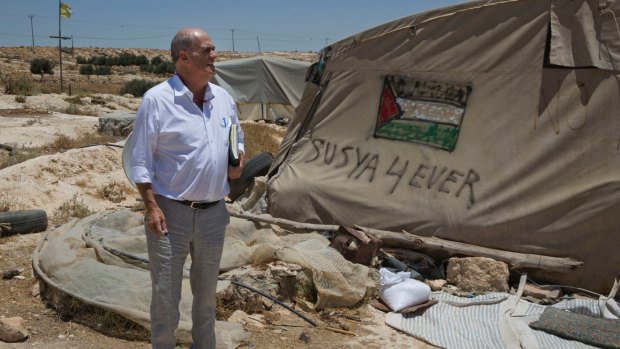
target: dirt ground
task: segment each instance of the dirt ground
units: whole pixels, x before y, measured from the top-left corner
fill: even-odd
[[[23,209],[45,209],[50,217],[63,202],[76,198],[93,211],[120,208],[130,208],[135,205],[138,194],[125,177],[121,163],[121,147],[97,146],[43,156],[0,170],[0,200],[10,198],[14,206]],[[61,315],[42,300],[37,291],[38,283],[32,271],[32,254],[46,232],[0,238],[0,273],[12,270],[20,271],[20,277],[0,281],[0,317],[23,317],[31,336],[21,343],[0,343],[0,348],[150,348],[148,341],[125,340],[109,335],[97,323],[87,326],[73,321],[69,313]],[[367,305],[350,309],[335,309],[319,313],[308,309],[302,312],[319,324],[315,328],[294,314],[274,304],[272,309],[262,314],[251,314],[244,322],[244,327],[251,337],[242,347],[279,349],[284,348],[433,348],[384,324],[382,313]],[[94,131],[98,119],[92,116],[63,114],[57,111],[65,107],[64,95],[51,94],[28,97],[26,103],[17,103],[13,95],[6,95],[0,88],[0,143],[32,146],[46,144],[59,133],[73,137],[83,132]],[[28,48],[0,48],[0,66],[10,64],[14,70],[23,70],[25,56],[29,55]],[[108,107],[114,105],[113,110],[132,110],[137,107],[137,98],[103,95]],[[111,184],[119,186],[123,194],[122,200],[114,202],[102,194],[103,188]],[[93,105],[94,111],[100,112],[107,106]],[[55,228],[52,223],[48,230]]]
[[[15,199],[23,209],[45,209],[51,216],[61,203],[70,200],[74,195],[93,211],[118,208],[127,208],[135,205],[138,195],[128,183],[121,167],[121,149],[102,146],[69,151],[37,158],[0,170],[0,192]],[[0,348],[150,348],[149,342],[129,341],[103,334],[95,328],[85,326],[59,315],[54,309],[49,308],[41,298],[32,294],[38,283],[32,272],[32,254],[37,245],[46,236],[46,232],[0,238],[0,272],[19,270],[24,279],[0,280],[0,316],[9,317],[20,316],[26,321],[31,337],[23,343],[12,344],[0,343]],[[244,327],[250,334],[250,340],[245,347],[274,348],[322,347],[327,348],[377,348],[426,347],[424,344],[385,325],[380,312],[366,305],[357,309],[343,309],[320,313],[309,310],[306,314],[320,324],[316,329],[295,315],[277,306],[264,315],[257,314],[251,315]],[[114,203],[98,195],[102,187],[112,182],[121,183],[125,189],[125,200]],[[357,334],[356,336],[334,332],[325,328],[331,327]],[[54,121],[48,124],[50,129],[63,115],[54,115],[47,116]],[[4,128],[3,123],[11,122],[11,118],[0,115],[0,129]],[[52,132],[41,132],[42,138]],[[76,127],[81,123],[75,122],[72,127]],[[82,127],[89,128],[88,122]],[[88,120],[90,116],[82,116]]]

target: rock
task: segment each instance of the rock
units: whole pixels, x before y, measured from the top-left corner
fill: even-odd
[[[447,281],[456,286],[461,290],[468,292],[481,293],[492,291],[506,292],[509,290],[508,281],[509,274],[508,265],[503,262],[484,257],[474,257],[458,258],[454,257],[449,259],[447,270]]]
[[[7,280],[11,279],[21,274],[19,270],[8,270],[3,273],[2,279]]]
[[[98,131],[104,133],[111,134],[115,136],[127,136],[130,132],[131,126],[135,118],[135,113],[131,112],[114,112],[112,113],[107,113],[106,115],[99,117],[99,122]]]
[[[34,284],[31,289],[31,293],[32,297],[36,297],[40,295],[40,286],[38,282]]]
[[[530,284],[526,284],[523,292],[523,296],[536,298],[537,299],[555,299],[559,298],[562,294],[561,289],[556,287],[547,289],[543,289],[534,285]]]
[[[246,324],[248,320],[248,314],[241,310],[236,310],[228,319],[229,322],[238,323],[242,325]]]
[[[113,182],[106,185],[103,189],[103,193],[104,197],[110,201],[115,203],[119,203],[126,199],[123,188],[119,183]]]
[[[443,287],[447,285],[449,283],[445,280],[441,279],[436,279],[438,280],[427,280],[425,281],[427,285],[429,285],[432,291],[440,291]]]
[[[27,332],[25,321],[20,317],[13,317],[9,318],[0,318],[0,340],[6,342],[14,342],[21,341],[29,336],[28,330]]]

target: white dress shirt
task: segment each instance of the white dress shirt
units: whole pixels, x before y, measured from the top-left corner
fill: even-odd
[[[185,200],[201,202],[209,202],[221,200],[230,192],[227,180],[229,131],[232,123],[239,124],[234,100],[223,88],[209,83],[205,93],[202,111],[193,101],[193,94],[176,74],[168,80],[150,89],[145,95],[137,112],[133,127],[131,157],[131,179],[136,183],[151,183],[154,193],[175,200]],[[243,151],[243,131],[238,127],[239,150]]]

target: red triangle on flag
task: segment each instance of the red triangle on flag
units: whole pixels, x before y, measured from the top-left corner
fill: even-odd
[[[380,106],[379,113],[379,125],[382,126],[388,122],[392,119],[401,115],[401,110],[399,105],[396,100],[395,96],[390,86],[387,82],[383,88]]]

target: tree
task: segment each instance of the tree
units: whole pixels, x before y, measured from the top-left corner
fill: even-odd
[[[50,60],[46,58],[36,58],[31,62],[30,69],[30,73],[37,74],[41,75],[41,79],[42,81],[45,74],[52,75],[54,74],[54,63]]]
[[[162,57],[160,56],[156,56],[151,59],[151,64],[155,66],[156,66],[162,63],[163,61]]]
[[[166,75],[167,74],[173,74],[175,71],[175,66],[172,62],[168,61],[162,61],[161,63],[156,66],[155,67],[152,72],[156,74]]]
[[[90,76],[94,74],[95,73],[95,69],[94,68],[91,64],[86,64],[88,65],[82,65],[79,70],[79,73],[82,75],[87,75],[87,76],[90,80]]]

